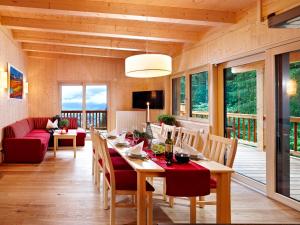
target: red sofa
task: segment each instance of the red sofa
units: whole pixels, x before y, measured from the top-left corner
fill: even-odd
[[[4,128],[3,148],[4,152],[4,161],[8,163],[40,163],[44,158],[46,152],[49,146],[53,146],[53,140],[50,139],[50,133],[46,129],[48,119],[52,120],[52,118],[43,117],[45,118],[32,118],[24,119],[8,126]],[[86,134],[84,130],[78,127],[76,118],[66,118],[70,121],[69,129],[77,129],[77,133],[76,142],[77,146],[84,146]],[[59,146],[72,146],[72,140],[59,140]]]

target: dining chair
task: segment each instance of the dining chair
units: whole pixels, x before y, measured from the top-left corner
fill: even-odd
[[[100,179],[102,174],[103,176],[104,155],[103,151],[103,147],[99,141],[99,138],[96,138],[102,135],[95,128],[93,131],[93,139],[95,152],[94,155],[94,179],[98,189],[100,190]],[[113,165],[116,169],[120,170],[125,169],[132,169],[132,168],[119,154],[115,149],[109,148],[108,149],[109,153],[112,158]],[[104,180],[103,177],[102,180]]]
[[[129,170],[119,170],[115,169],[112,161],[113,157],[110,156],[107,144],[107,140],[100,136],[98,136],[99,140],[103,150],[104,156],[104,174],[105,172],[104,181],[104,208],[108,210],[108,190],[110,190],[110,225],[114,225],[116,221],[116,207],[136,207],[135,201],[131,201],[131,204],[118,203],[116,200],[116,195],[127,195],[136,196],[137,192],[137,174],[133,169]],[[147,181],[146,185],[147,197],[146,203],[147,201],[147,224],[152,225],[152,193],[154,189]]]
[[[183,147],[182,146],[183,143],[187,145],[196,149],[198,148],[199,140],[200,136],[200,132],[195,130],[191,130],[186,128],[180,127],[178,133],[175,144],[175,146],[179,147]],[[174,198],[173,196],[169,196],[169,206],[172,207],[174,206]],[[164,194],[165,192],[166,187],[165,183],[165,179],[163,184]]]
[[[199,140],[200,136],[200,132],[195,130],[191,130],[186,128],[180,127],[182,128],[179,128],[178,134],[176,139],[175,146],[180,147],[181,147],[181,144],[185,144],[196,149],[198,148]]]
[[[162,122],[161,131],[160,135],[165,138],[167,138],[168,131],[169,132],[171,132],[171,138],[174,142],[175,141],[176,133],[176,126],[167,125],[163,123]]]
[[[94,177],[95,167],[94,169],[95,165],[95,146],[94,131],[95,131],[94,126],[91,126],[90,128],[90,132],[92,144],[92,174]]]
[[[235,138],[232,139],[214,135],[209,134],[206,141],[202,152],[204,156],[208,159],[219,163],[229,167],[232,168],[233,166],[234,161],[237,149],[238,140]],[[199,199],[198,203],[201,208],[202,208],[206,205],[214,205],[216,204],[216,200],[209,201],[205,200],[205,196],[201,196]],[[211,193],[216,193],[216,181],[213,177],[210,184],[211,186]]]

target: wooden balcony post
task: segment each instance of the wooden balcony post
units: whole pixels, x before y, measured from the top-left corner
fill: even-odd
[[[238,118],[238,139],[240,139],[240,118]]]
[[[294,124],[294,149],[292,150],[297,151],[297,146],[298,142],[297,144],[298,140],[297,141],[298,137],[298,123],[296,122],[292,123]]]
[[[256,144],[257,140],[257,134],[256,127],[257,127],[256,123],[256,119],[254,119],[254,132],[253,130],[254,134],[254,141]]]
[[[248,118],[248,140],[250,143],[251,139],[251,120],[252,119]]]

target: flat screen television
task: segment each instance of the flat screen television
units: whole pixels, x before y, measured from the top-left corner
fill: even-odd
[[[132,108],[141,109],[146,109],[147,105],[146,104],[148,101],[150,104],[150,109],[163,109],[164,107],[164,91],[162,90],[156,90],[152,91],[147,91],[133,92],[132,95]]]

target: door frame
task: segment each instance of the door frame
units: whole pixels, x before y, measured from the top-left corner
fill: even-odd
[[[264,52],[235,60],[233,60],[220,64],[218,64],[217,69],[217,73],[218,77],[217,81],[218,85],[218,113],[218,124],[217,135],[224,136],[224,132],[225,114],[224,116],[225,109],[224,94],[225,96],[224,77],[224,69],[229,67],[240,66],[254,63],[264,61],[264,68],[262,73],[262,77],[261,79],[263,82],[262,88],[264,92],[266,84],[265,84],[264,80],[266,72],[266,59],[265,61],[266,56]],[[268,183],[267,174],[266,175],[266,185],[260,182],[246,176],[238,173],[234,173],[232,177],[236,181],[254,189],[266,195],[267,183]],[[263,143],[265,143],[265,135],[263,135]],[[265,106],[262,113],[265,114]],[[264,95],[263,102],[266,100]],[[265,130],[263,125],[261,128]],[[266,123],[263,120],[263,124]],[[267,171],[267,164],[266,169]]]
[[[107,88],[107,94],[106,98],[107,102],[107,130],[109,130],[111,126],[111,120],[108,118],[111,118],[111,112],[110,89],[110,83],[108,82],[96,82],[98,81],[92,82],[72,82],[64,81],[60,81],[58,82],[59,92],[59,115],[62,110],[62,86],[71,86],[75,85],[82,86],[83,90],[82,98],[83,116],[82,118],[83,128],[86,129],[86,86],[98,86],[96,85],[102,86],[100,85],[104,86],[104,84]]]
[[[288,197],[282,195],[276,192],[276,102],[275,98],[276,94],[275,82],[276,84],[275,61],[275,57],[276,55],[298,50],[300,50],[300,41],[299,41],[272,48],[266,51],[266,72],[269,76],[268,79],[268,83],[274,85],[265,85],[265,98],[268,103],[268,107],[266,107],[266,115],[265,126],[267,130],[272,131],[266,137],[265,142],[268,149],[266,157],[267,157],[267,180],[269,181],[267,187],[267,196],[283,203],[299,211],[300,209],[300,202],[299,202]]]

